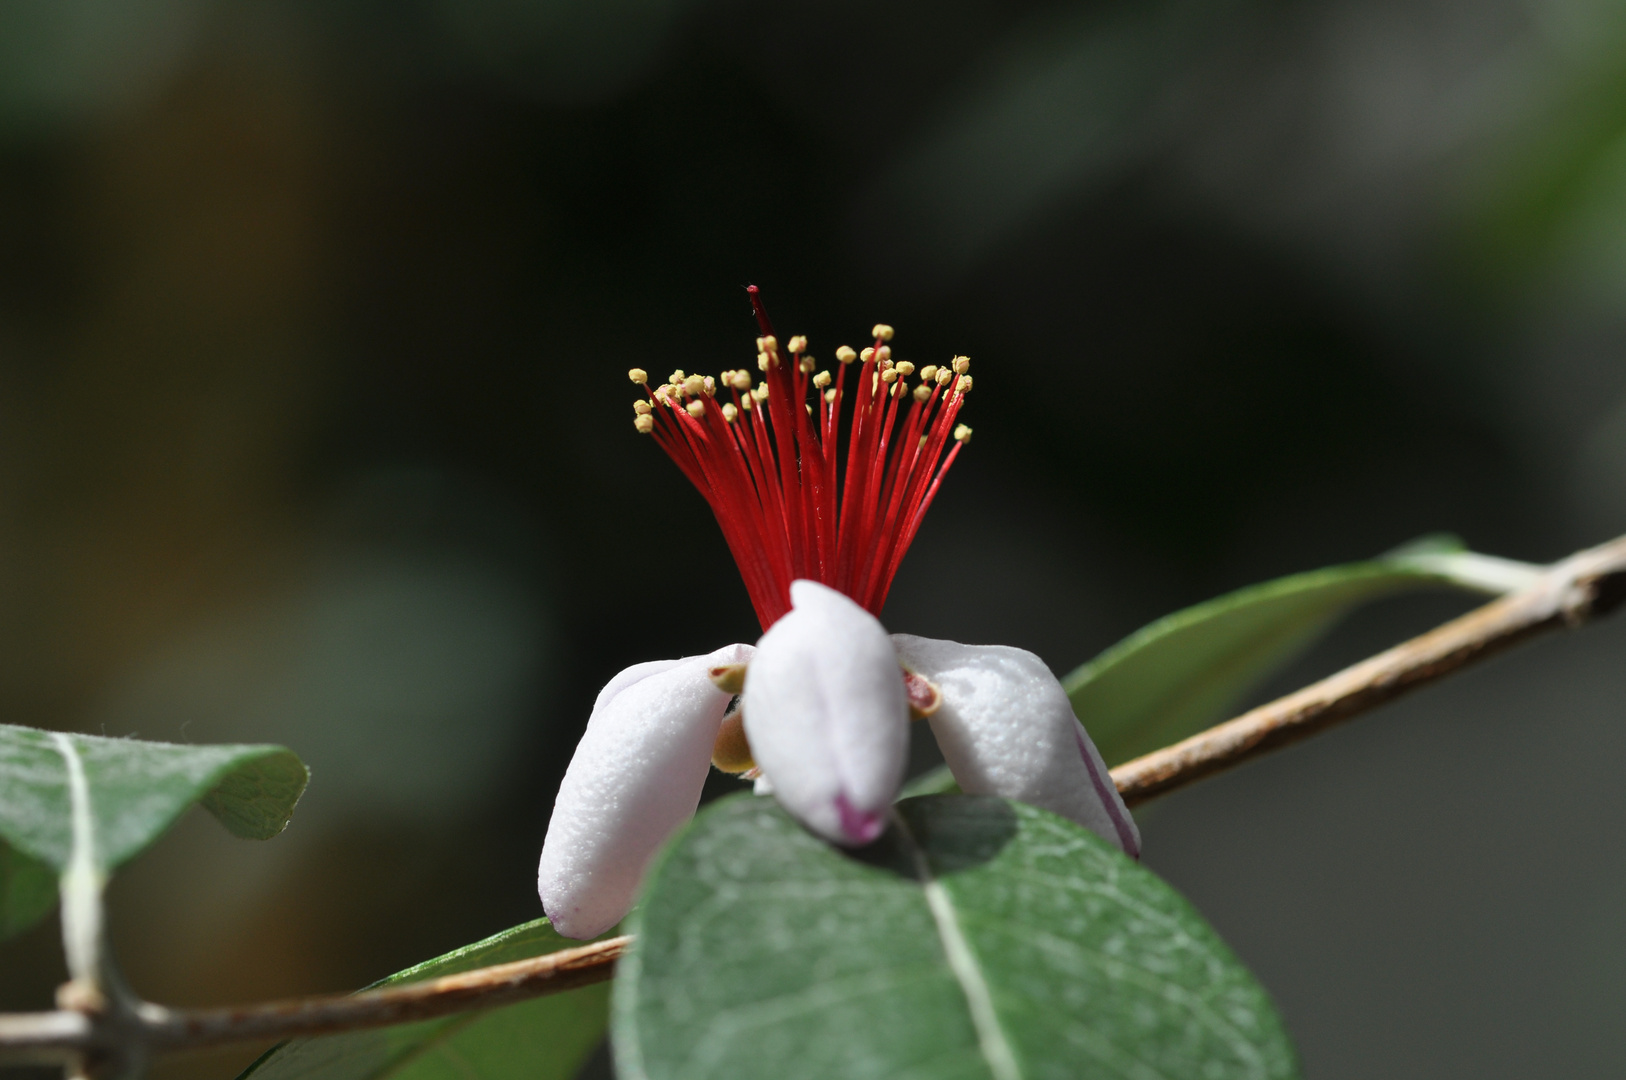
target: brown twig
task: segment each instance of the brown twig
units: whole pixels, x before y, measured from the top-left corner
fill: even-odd
[[[622,936],[523,960],[417,982],[346,995],[321,996],[227,1008],[172,1009],[151,1005],[138,1006],[132,1021],[108,1028],[98,1024],[96,1016],[72,1011],[0,1015],[0,1056],[9,1061],[57,1062],[77,1054],[132,1040],[158,1051],[360,1029],[434,1018],[477,1008],[488,1008],[576,988],[612,978],[615,963],[630,945],[630,937]]]
[[[1579,626],[1626,603],[1626,541],[1624,537],[1554,564],[1533,584],[1414,639],[1177,744],[1117,767],[1111,775],[1126,801],[1132,806],[1320,731],[1545,630]],[[530,959],[415,983],[358,993],[216,1009],[171,1009],[141,1004],[130,1019],[101,1024],[96,1016],[72,1011],[0,1015],[0,1060],[58,1062],[134,1043],[158,1051],[376,1027],[506,1004],[607,980],[632,939],[624,936]]]
[[[1626,540],[1625,536],[1552,565],[1533,583],[1422,635],[1188,739],[1113,768],[1112,778],[1128,804],[1133,806],[1320,731],[1544,631],[1579,626],[1620,606],[1626,599]]]

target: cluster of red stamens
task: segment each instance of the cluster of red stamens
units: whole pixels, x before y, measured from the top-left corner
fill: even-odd
[[[739,567],[764,630],[790,610],[789,585],[795,579],[811,579],[835,588],[878,616],[898,567],[946,473],[972,432],[954,421],[972,382],[965,357],[919,369],[917,384],[908,386],[916,366],[891,357],[892,327],[876,325],[873,345],[859,353],[842,345],[834,374],[818,370],[802,336],[790,339],[782,352],[754,285],[748,289],[762,334],[757,340],[760,384],[746,370],[726,371],[717,379],[675,371],[667,383],[650,388],[646,372],[633,368],[629,378],[645,387],[647,399],[635,403],[637,429],[652,436],[709,502]],[[842,404],[852,395],[845,460],[837,463]],[[856,361],[862,362],[851,387],[846,384],[846,370]]]

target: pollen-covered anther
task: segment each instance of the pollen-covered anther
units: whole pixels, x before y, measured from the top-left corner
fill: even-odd
[[[837,392],[833,387],[824,392],[824,399],[826,403],[835,403],[837,396]]]
[[[710,376],[705,376],[703,382],[703,392],[708,396],[715,396],[716,390],[716,380]]]
[[[760,352],[768,354],[776,354],[778,349],[778,343],[776,338],[772,334],[757,338],[757,346]]]
[[[844,345],[838,347],[835,354],[838,361],[843,364],[850,364],[859,356],[850,346]]]
[[[881,341],[891,341],[894,335],[894,327],[884,324],[876,324],[872,329],[872,337]]]
[[[725,420],[730,423],[734,423],[738,417],[739,409],[732,403],[724,403],[721,408],[722,414]]]
[[[636,431],[643,434],[652,434],[654,427],[654,420],[653,416],[646,414],[641,414],[635,417],[634,424]]]
[[[889,385],[899,378],[899,372],[893,368],[887,368],[879,373],[880,379]]]
[[[889,345],[881,345],[875,352],[876,359],[880,361],[885,361],[890,360],[892,352]]]
[[[942,703],[942,692],[940,687],[923,676],[905,667],[901,667],[903,681],[911,719],[916,720],[927,718],[937,711]]]
[[[708,670],[708,678],[718,689],[732,695],[738,695],[743,691],[748,665],[743,663],[715,666]]]
[[[653,407],[648,400],[641,399],[633,402],[633,407],[636,415],[642,416],[651,413]]]
[[[913,392],[913,397],[916,402],[923,403],[931,396],[931,387],[923,382],[915,388]]]
[[[828,387],[833,378],[827,370],[816,373],[812,381],[815,387],[822,389]]]
[[[951,366],[955,374],[964,375],[968,372],[970,361],[969,357],[961,356],[957,356],[953,358]]]
[[[682,380],[682,388],[685,394],[691,397],[699,396],[705,389],[706,379],[699,375],[691,375]]]
[[[732,372],[726,381],[735,391],[746,391],[751,388],[752,380],[747,370],[740,369]]]
[[[863,363],[869,363],[873,360],[876,350],[872,347],[866,347],[860,352],[859,357]]]
[[[744,728],[742,711],[737,707],[725,715],[713,747],[712,764],[722,772],[739,775],[754,771],[757,767]]]
[[[687,376],[686,372],[681,369],[676,369],[669,377],[668,382],[675,386],[681,386]]]
[[[951,381],[954,377],[952,370],[947,367],[942,367],[937,370],[935,377],[935,382],[939,385],[945,385]]]
[[[797,335],[790,338],[788,344],[788,351],[793,354],[800,354],[805,352],[807,348],[807,340],[805,336],[801,335]]]
[[[760,371],[767,372],[774,360],[767,352],[760,352],[758,355],[758,366]]]
[[[935,379],[938,369],[937,365],[929,364],[920,369],[920,376],[923,382],[930,382]]]
[[[741,407],[746,411],[753,411],[755,407],[755,400],[752,393],[746,393],[741,402]]]
[[[769,384],[764,383],[751,389],[750,394],[759,402],[765,401],[769,396]]]
[[[803,356],[799,362],[799,370],[804,373],[812,373],[816,367],[816,362],[814,358],[810,356]]]
[[[697,419],[702,418],[705,413],[705,406],[703,401],[695,400],[688,403],[685,408],[689,415]]]
[[[957,442],[964,443],[968,443],[973,433],[971,428],[964,424],[958,424],[953,431],[953,437]]]
[[[629,370],[628,375],[629,379],[632,383],[641,385],[646,384],[648,380],[648,373],[643,369],[635,367]]]
[[[895,364],[895,369],[903,376],[908,376],[914,373],[915,369],[915,365],[911,362],[907,361],[900,361]]]
[[[954,388],[956,393],[963,395],[969,393],[973,387],[973,380],[971,376],[967,375],[961,375],[957,380]]]

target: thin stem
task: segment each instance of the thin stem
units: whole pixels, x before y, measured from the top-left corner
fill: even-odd
[[[1182,742],[1114,768],[1113,781],[1132,806],[1322,730],[1542,632],[1577,627],[1612,612],[1626,602],[1626,536],[1544,568],[1521,589],[1423,635]],[[609,979],[632,939],[625,936],[526,960],[427,981],[344,996],[326,996],[219,1009],[172,1010],[153,1005],[138,1005],[132,1025],[99,1030],[93,1018],[74,1011],[0,1015],[0,1061],[63,1062],[85,1053],[116,1048],[130,1040],[157,1051],[375,1027],[507,1004]]]

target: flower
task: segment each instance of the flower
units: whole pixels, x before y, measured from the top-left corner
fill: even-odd
[[[703,656],[633,665],[602,690],[560,789],[542,852],[537,883],[545,911],[559,933],[584,939],[605,931],[626,914],[653,853],[694,813],[710,766],[753,779],[809,828],[839,845],[860,846],[879,837],[907,766],[910,717],[926,718],[961,789],[1025,801],[1069,817],[1138,858],[1139,833],[1061,686],[1038,657],[1022,650],[888,634],[877,618],[899,565],[945,475],[972,434],[956,417],[972,384],[967,357],[921,367],[892,357],[892,327],[875,325],[869,348],[837,348],[835,373],[819,369],[801,336],[780,347],[754,285],[748,290],[758,319],[758,385],[744,368],[714,378],[677,371],[654,389],[642,368],[628,374],[646,393],[634,406],[636,431],[651,435],[709,502],[740,571],[764,632],[756,646],[731,645]],[[844,406],[851,395],[845,460],[839,454]]]

